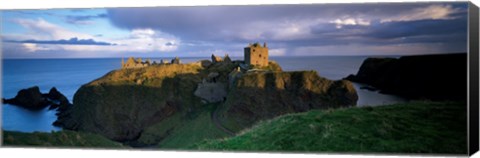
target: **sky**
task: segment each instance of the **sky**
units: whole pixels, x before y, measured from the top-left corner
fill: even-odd
[[[364,56],[432,54],[466,52],[467,46],[467,2],[446,2],[440,3],[424,2],[422,3],[376,3],[354,4],[265,5],[223,6],[165,7],[113,8],[28,10],[1,10],[1,22],[2,54],[3,58],[94,58],[117,57],[207,57],[213,54],[220,55],[243,56],[243,48],[254,42],[267,42],[270,56],[341,56],[360,55]]]

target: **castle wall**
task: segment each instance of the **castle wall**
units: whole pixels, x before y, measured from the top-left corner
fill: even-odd
[[[126,64],[122,67],[125,68],[140,68],[148,66],[148,64],[134,63],[136,64]]]
[[[123,58],[122,61],[122,68],[139,68],[146,67],[150,65],[147,61],[147,63],[143,63],[140,58],[136,60],[132,57],[131,57],[126,61],[128,62],[123,62]]]
[[[245,63],[247,64],[261,66],[268,66],[268,48],[262,47],[247,47],[243,50],[245,51],[244,56],[245,54]]]

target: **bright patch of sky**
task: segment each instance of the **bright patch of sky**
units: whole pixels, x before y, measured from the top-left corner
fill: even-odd
[[[16,20],[33,20],[35,21],[44,20],[44,21],[65,29],[74,31],[80,33],[89,34],[100,37],[115,38],[119,38],[129,34],[129,31],[116,28],[110,24],[106,16],[106,9],[50,9],[48,10],[19,10],[3,11],[3,21],[2,23],[5,34],[24,34],[29,32],[28,28],[19,24]]]

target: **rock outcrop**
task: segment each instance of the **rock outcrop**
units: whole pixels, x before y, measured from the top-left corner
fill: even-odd
[[[201,105],[201,99],[193,95],[194,91],[201,78],[198,74],[201,66],[197,64],[171,64],[167,65],[156,65],[138,69],[125,69],[115,70],[96,80],[82,86],[74,95],[74,106],[61,114],[55,124],[64,128],[74,130],[83,131],[100,134],[110,139],[124,142],[136,140],[145,128],[153,124],[158,123],[171,116],[179,113],[186,114]],[[139,79],[143,82],[138,83]]]
[[[318,76],[317,71],[299,71],[297,72],[254,72],[245,74],[235,82],[230,91],[223,106],[219,113],[221,122],[230,130],[237,131],[249,127],[258,121],[268,119],[288,113],[303,112],[313,109],[323,109],[343,107],[348,107],[356,105],[358,98],[357,94],[351,82],[345,80],[333,81]]]
[[[52,87],[47,95],[48,98],[50,99],[51,103],[50,109],[57,109],[58,107],[58,111],[64,111],[71,106],[71,104],[66,97],[62,94],[54,87],[53,88]]]
[[[22,107],[31,110],[39,110],[47,107],[50,106],[50,109],[55,109],[59,108],[59,110],[65,110],[70,105],[71,105],[66,97],[62,94],[54,87],[50,89],[49,93],[43,94],[41,93],[39,88],[38,86],[34,86],[29,88],[20,90],[14,98],[8,99],[2,99],[3,103],[8,104],[10,104]]]
[[[467,84],[467,53],[460,53],[458,54],[434,55],[406,56],[398,58],[369,58],[364,61],[356,75],[349,75],[346,79],[351,81],[368,84],[378,89],[383,93],[394,94],[413,99],[449,100],[466,100]]]
[[[202,98],[205,103],[212,103],[217,102],[224,101],[227,94],[227,87],[226,83],[222,82],[219,79],[219,75],[221,75],[217,72],[210,72],[207,77],[202,80],[202,83],[198,83],[197,89],[195,90],[194,94],[199,97]]]
[[[49,101],[42,94],[38,86],[34,86],[29,88],[20,90],[14,98],[10,99],[3,99],[3,102],[7,104],[17,105],[18,106],[33,110],[37,110],[42,109],[48,106],[49,105]]]

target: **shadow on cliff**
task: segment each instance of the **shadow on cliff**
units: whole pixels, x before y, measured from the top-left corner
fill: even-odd
[[[225,102],[221,107],[219,114],[220,120],[225,127],[236,132],[250,127],[258,121],[270,119],[282,115],[290,113],[295,113],[308,111],[312,109],[325,109],[334,108],[355,106],[358,96],[351,82],[344,80],[332,81],[318,76],[317,71],[299,71],[297,72],[286,72],[251,74],[237,81],[236,85],[230,91]]]
[[[116,141],[125,142],[133,141],[139,138],[143,130],[147,127],[160,122],[169,117],[180,112],[186,118],[194,118],[197,111],[201,104],[200,99],[193,95],[197,83],[200,80],[197,74],[190,73],[186,74],[179,74],[174,77],[167,77],[160,80],[156,79],[145,79],[141,83],[133,82],[119,84],[99,83],[94,85],[90,84],[83,85],[75,94],[72,107],[68,110],[60,114],[58,119],[54,125],[67,129],[90,132],[100,134],[108,138]]]

